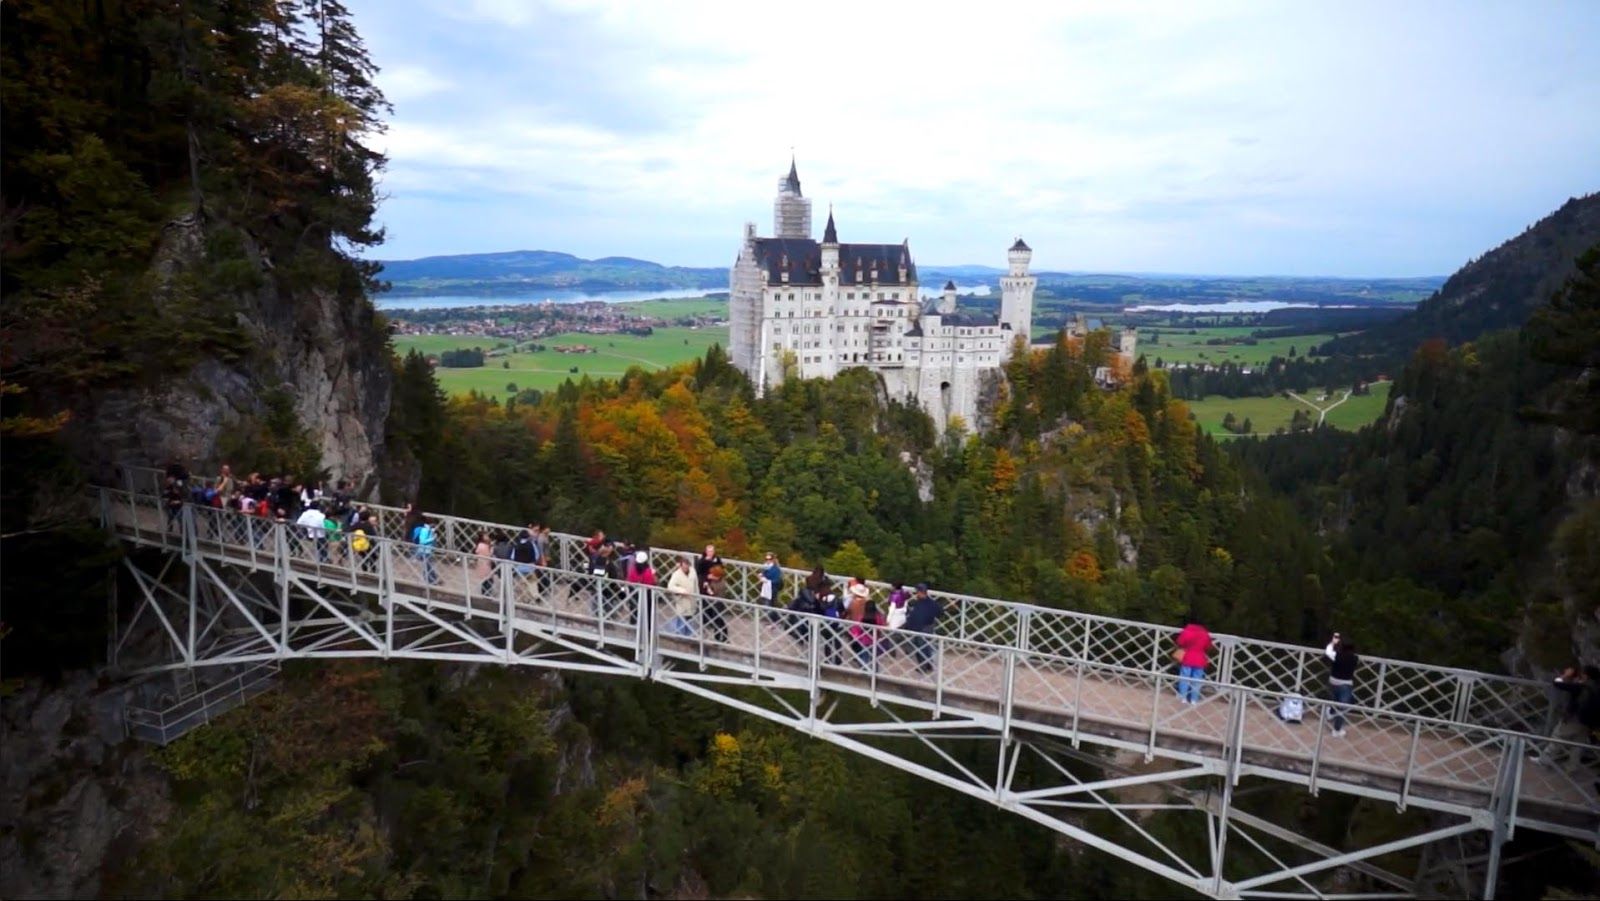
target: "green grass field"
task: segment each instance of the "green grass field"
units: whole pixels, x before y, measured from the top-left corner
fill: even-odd
[[[1273,357],[1288,357],[1291,346],[1300,355],[1305,355],[1310,347],[1326,342],[1335,336],[1331,334],[1298,335],[1290,337],[1258,339],[1256,344],[1207,345],[1205,341],[1213,339],[1243,339],[1259,327],[1209,327],[1195,329],[1196,334],[1187,334],[1187,330],[1157,328],[1153,330],[1159,334],[1158,343],[1150,343],[1150,328],[1140,328],[1139,351],[1153,364],[1158,359],[1168,365],[1175,363],[1203,363],[1220,364],[1226,362],[1248,365],[1263,365]]]
[[[652,336],[561,334],[539,339],[546,346],[582,344],[597,348],[597,354],[564,354],[549,350],[541,352],[518,352],[490,358],[484,367],[461,369],[441,367],[435,370],[440,385],[448,394],[463,394],[472,390],[502,399],[508,396],[507,386],[514,383],[518,389],[552,390],[569,378],[618,378],[634,365],[653,371],[703,356],[712,344],[728,345],[727,328],[671,328],[657,329]],[[447,349],[479,347],[492,349],[496,341],[484,337],[431,336],[395,336],[396,351],[403,354],[414,348],[424,353],[435,354]]]
[[[402,356],[412,350],[416,350],[426,355],[435,355],[447,350],[480,348],[486,352],[499,348],[509,348],[511,343],[508,339],[494,338],[479,336],[427,335],[403,336],[397,335],[394,339],[395,350]]]
[[[1287,428],[1296,409],[1305,409],[1315,417],[1315,410],[1299,401],[1284,396],[1231,398],[1214,395],[1199,401],[1186,402],[1200,427],[1213,437],[1230,438],[1235,435],[1222,428],[1222,421],[1229,411],[1239,420],[1250,418],[1254,435],[1269,435],[1279,428]],[[1326,417],[1326,425],[1345,430],[1354,430],[1372,422],[1383,412],[1389,392],[1390,382],[1373,383],[1369,395],[1350,398],[1329,410]],[[1342,389],[1326,400],[1318,402],[1321,390],[1314,390],[1301,395],[1318,407],[1326,407],[1345,393]]]
[[[691,298],[656,299],[615,304],[618,309],[646,317],[669,319],[687,316],[713,315],[724,319],[728,312],[728,301],[724,299],[701,298]]]

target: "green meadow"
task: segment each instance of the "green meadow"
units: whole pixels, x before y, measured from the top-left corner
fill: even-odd
[[[1207,340],[1219,339],[1241,343],[1260,326],[1248,327],[1203,327],[1194,329],[1195,334],[1188,334],[1189,329],[1141,328],[1138,349],[1153,366],[1157,358],[1167,365],[1175,363],[1232,363],[1244,365],[1263,365],[1274,357],[1288,358],[1292,347],[1298,356],[1306,356],[1309,349],[1336,336],[1331,333],[1257,339],[1255,344],[1236,343],[1208,345]],[[1150,340],[1152,331],[1158,335],[1154,343]]]
[[[1227,413],[1232,412],[1239,421],[1250,419],[1254,435],[1269,435],[1279,428],[1287,429],[1296,409],[1305,409],[1315,418],[1317,414],[1313,407],[1330,408],[1325,421],[1328,426],[1345,430],[1355,430],[1376,420],[1385,408],[1391,382],[1381,382],[1370,385],[1370,395],[1354,396],[1335,406],[1331,404],[1345,394],[1342,389],[1326,399],[1319,401],[1322,392],[1318,389],[1301,394],[1312,406],[1285,396],[1231,398],[1215,395],[1200,400],[1186,402],[1198,425],[1212,437],[1227,438],[1236,437],[1221,426]]]
[[[462,394],[472,391],[503,399],[511,393],[507,388],[551,390],[568,379],[579,380],[586,375],[595,379],[618,379],[633,365],[653,371],[701,357],[712,344],[727,345],[728,333],[726,327],[702,328],[671,327],[658,329],[650,336],[614,334],[601,335],[565,333],[542,338],[537,342],[547,347],[582,344],[596,349],[596,353],[566,354],[550,350],[509,352],[509,341],[480,337],[435,335],[419,336],[394,336],[396,351],[402,354],[414,349],[426,354],[437,354],[444,350],[478,347],[491,352],[501,345],[502,354],[487,358],[484,368],[436,368],[435,373],[445,393]]]

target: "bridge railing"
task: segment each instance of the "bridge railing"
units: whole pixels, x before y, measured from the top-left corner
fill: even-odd
[[[1556,722],[1558,704],[1549,686],[1538,681],[1402,660],[1364,655],[1354,679],[1364,704],[1379,709],[1471,723],[1536,735],[1547,734]],[[1171,669],[1170,653],[1178,628],[947,592],[937,592],[953,609],[940,633],[957,637],[1161,672]],[[1213,634],[1216,647],[1209,675],[1221,683],[1311,697],[1324,693],[1329,665],[1321,649],[1224,634]],[[523,527],[458,517],[429,515],[439,536],[438,548],[470,553],[481,534],[493,542],[513,539]],[[583,536],[554,532],[548,552],[550,566],[565,571],[581,571],[586,561]],[[725,559],[729,592],[737,597],[757,599],[762,564]],[[380,536],[404,539],[403,509],[368,504]],[[691,552],[652,548],[649,557],[659,576],[664,576],[677,559],[696,556]],[[795,596],[808,573],[784,567],[778,601],[786,602]],[[159,485],[160,472],[146,469],[128,477],[130,486]],[[881,610],[885,609],[891,585],[880,581],[866,582]]]
[[[189,507],[173,529],[158,499],[104,490],[101,501],[110,525],[140,541],[363,592],[378,600],[394,596],[465,617],[495,618],[510,628],[579,637],[629,652],[641,661],[678,660],[704,668],[714,666],[768,679],[988,718],[1001,729],[1014,727],[1169,756],[1210,759],[1229,754],[1243,764],[1265,755],[1278,772],[1290,761],[1314,789],[1320,780],[1349,785],[1386,779],[1402,805],[1413,792],[1492,799],[1506,767],[1515,767],[1520,796],[1593,816],[1600,813],[1593,786],[1600,770],[1595,748],[1436,717],[1307,698],[1303,724],[1282,723],[1275,714],[1291,691],[1206,681],[1206,702],[1193,707],[1179,702],[1176,675],[1153,667],[1139,648],[1132,664],[1109,661],[1104,652],[1079,655],[990,642],[957,634],[920,634],[795,612],[742,598],[676,598],[660,588],[633,585],[575,570],[529,568],[446,547],[424,551],[409,542],[378,536],[365,554],[304,533],[304,529],[214,508]],[[1547,764],[1525,767],[1521,749],[1532,747]],[[959,623],[959,608],[947,608],[940,624]],[[1344,735],[1332,734],[1337,717],[1347,725]],[[399,653],[398,649],[369,648],[364,654]],[[518,662],[507,643],[503,660]],[[1028,610],[1017,627],[1027,630]]]
[[[220,682],[163,707],[151,708],[130,704],[124,711],[124,730],[128,736],[163,745],[241,704],[246,700],[268,690],[274,685],[280,667],[277,662],[265,662],[248,667]]]

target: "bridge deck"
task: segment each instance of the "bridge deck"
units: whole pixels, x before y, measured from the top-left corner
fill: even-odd
[[[690,637],[673,634],[671,599],[666,593],[554,568],[518,576],[508,564],[440,547],[423,561],[409,544],[380,538],[364,556],[335,545],[323,551],[292,528],[220,510],[193,508],[190,546],[200,558],[353,591],[366,609],[347,619],[302,617],[293,626],[301,651],[271,643],[258,627],[216,632],[206,664],[302,656],[406,656],[406,641],[377,628],[397,601],[415,602],[449,620],[421,625],[435,634],[450,624],[476,623],[503,634],[508,604],[512,629],[523,634],[591,645],[625,655],[639,667],[719,672],[775,687],[815,688],[904,703],[997,729],[1026,730],[1193,763],[1215,764],[1233,754],[1243,769],[1256,775],[1469,814],[1489,811],[1508,762],[1515,768],[1515,823],[1586,836],[1600,820],[1595,750],[1529,733],[1307,698],[1304,723],[1286,724],[1274,714],[1285,692],[1210,681],[1199,705],[1183,704],[1176,695],[1176,680],[1138,646],[1131,666],[1037,649],[1024,642],[1009,645],[950,635],[921,637],[872,627],[873,650],[863,650],[851,639],[848,623],[789,612],[742,599],[703,600]],[[185,542],[182,524],[170,525],[153,497],[106,498],[107,519],[121,536],[141,544],[179,550]],[[1332,736],[1331,719],[1337,712],[1349,722],[1345,736]],[[461,645],[476,655],[500,645],[462,640]],[[929,669],[919,668],[917,641],[927,641]],[[1537,750],[1550,765],[1520,760],[1523,749]],[[537,662],[507,649],[502,662]],[[727,626],[725,637],[716,628],[718,609]]]

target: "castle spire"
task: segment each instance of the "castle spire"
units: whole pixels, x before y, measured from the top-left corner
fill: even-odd
[[[823,244],[837,244],[838,240],[834,218],[832,209],[830,204],[828,220],[825,229],[823,240]]]
[[[791,157],[791,168],[787,178],[787,186],[797,195],[801,195],[801,190],[800,181],[798,177],[795,158],[792,152]]]

